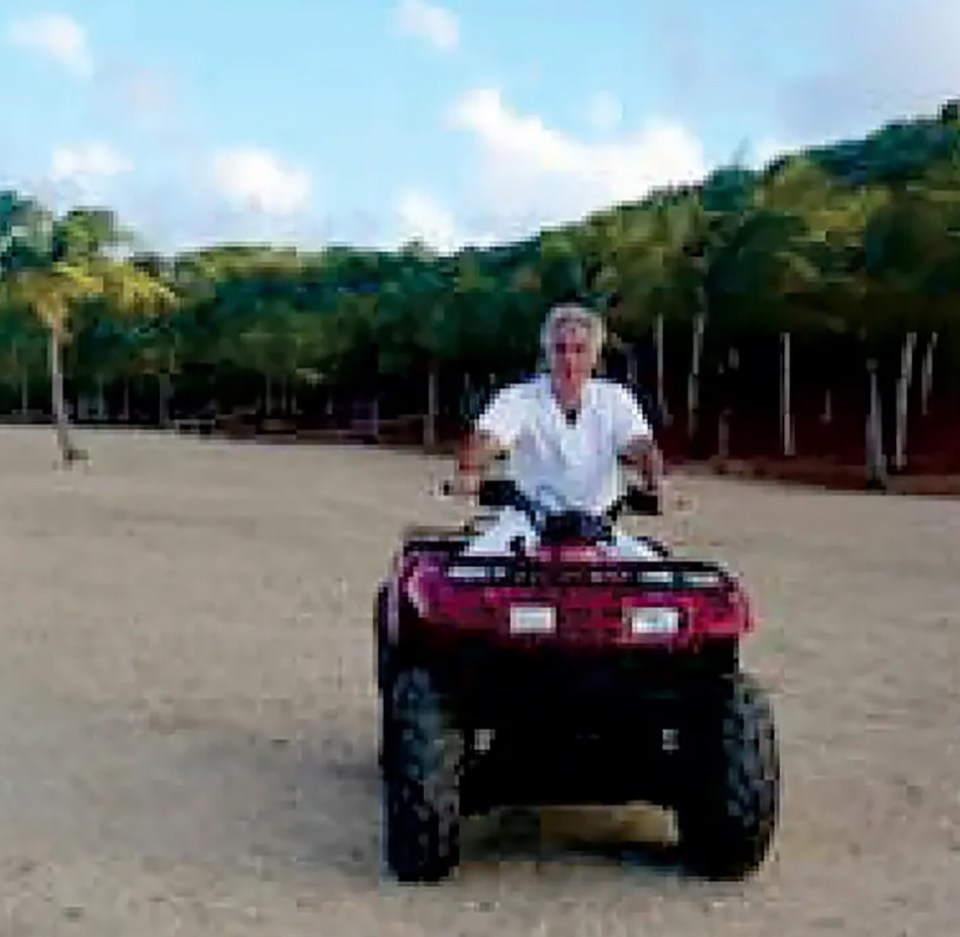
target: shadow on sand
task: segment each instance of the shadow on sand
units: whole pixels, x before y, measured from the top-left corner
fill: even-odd
[[[380,778],[373,739],[351,739],[328,724],[321,738],[251,739],[245,770],[256,774],[254,786],[262,792],[261,802],[252,808],[250,856],[279,869],[294,866],[310,875],[333,876],[357,885],[387,885],[393,881],[381,856],[381,801]],[[634,873],[648,873],[652,876],[686,877],[678,862],[669,815],[652,808],[638,807],[620,810],[567,808],[505,809],[463,821],[461,881],[506,871],[510,866],[604,866],[628,868]]]
[[[152,746],[153,770],[177,779],[175,789],[149,781],[137,784],[135,811],[125,811],[124,840],[140,854],[229,868],[238,866],[264,879],[333,888],[334,892],[364,893],[399,888],[383,861],[381,847],[381,791],[373,732],[357,734],[355,721],[333,712],[299,733],[289,731],[290,723],[279,733],[214,717],[176,719],[152,726],[165,739]],[[694,882],[677,860],[670,814],[639,805],[630,809],[506,809],[464,821],[461,866],[455,880],[468,887],[497,888],[497,879],[520,879],[535,887],[589,878],[628,875],[631,887],[641,884],[658,890],[669,883]]]

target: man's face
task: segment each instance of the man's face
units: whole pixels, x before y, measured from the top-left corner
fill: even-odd
[[[578,390],[589,379],[593,366],[593,355],[591,346],[589,329],[584,325],[573,323],[564,323],[554,332],[554,339],[550,349],[550,368],[555,378],[565,390]]]

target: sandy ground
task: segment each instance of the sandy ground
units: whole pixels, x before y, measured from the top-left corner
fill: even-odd
[[[426,458],[361,449],[285,448],[196,440],[86,433],[95,460],[89,470],[54,471],[52,433],[41,429],[5,429],[0,441],[0,935],[29,935],[416,935],[798,935],[829,933],[883,937],[956,937],[960,926],[960,510],[958,502],[825,493],[716,479],[677,478],[674,485],[692,504],[655,525],[682,550],[723,556],[751,582],[764,626],[746,647],[747,663],[772,685],[780,721],[785,777],[783,822],[774,854],[759,876],[741,885],[715,885],[687,878],[660,847],[671,831],[664,817],[648,812],[551,811],[542,816],[541,836],[474,823],[461,876],[443,887],[402,888],[381,877],[370,613],[372,591],[403,523],[457,519],[464,508],[432,499],[427,486],[445,467]]]

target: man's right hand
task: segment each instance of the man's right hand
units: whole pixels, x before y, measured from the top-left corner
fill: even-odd
[[[457,460],[457,467],[451,492],[466,497],[478,497],[482,479],[486,469],[503,449],[499,443],[485,433],[477,432],[469,435],[464,441],[460,449]]]
[[[481,476],[477,473],[469,473],[459,472],[455,474],[454,478],[445,485],[446,492],[453,496],[472,498],[478,497],[481,483]]]

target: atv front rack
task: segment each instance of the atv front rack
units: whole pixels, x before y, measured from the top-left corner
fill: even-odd
[[[677,591],[700,590],[727,590],[737,587],[733,576],[716,562],[687,559],[674,559],[575,562],[567,560],[557,563],[544,562],[522,558],[514,559],[498,557],[458,556],[448,560],[443,567],[443,573],[449,580],[467,585],[492,585],[504,587],[560,587],[605,586],[639,587]]]

